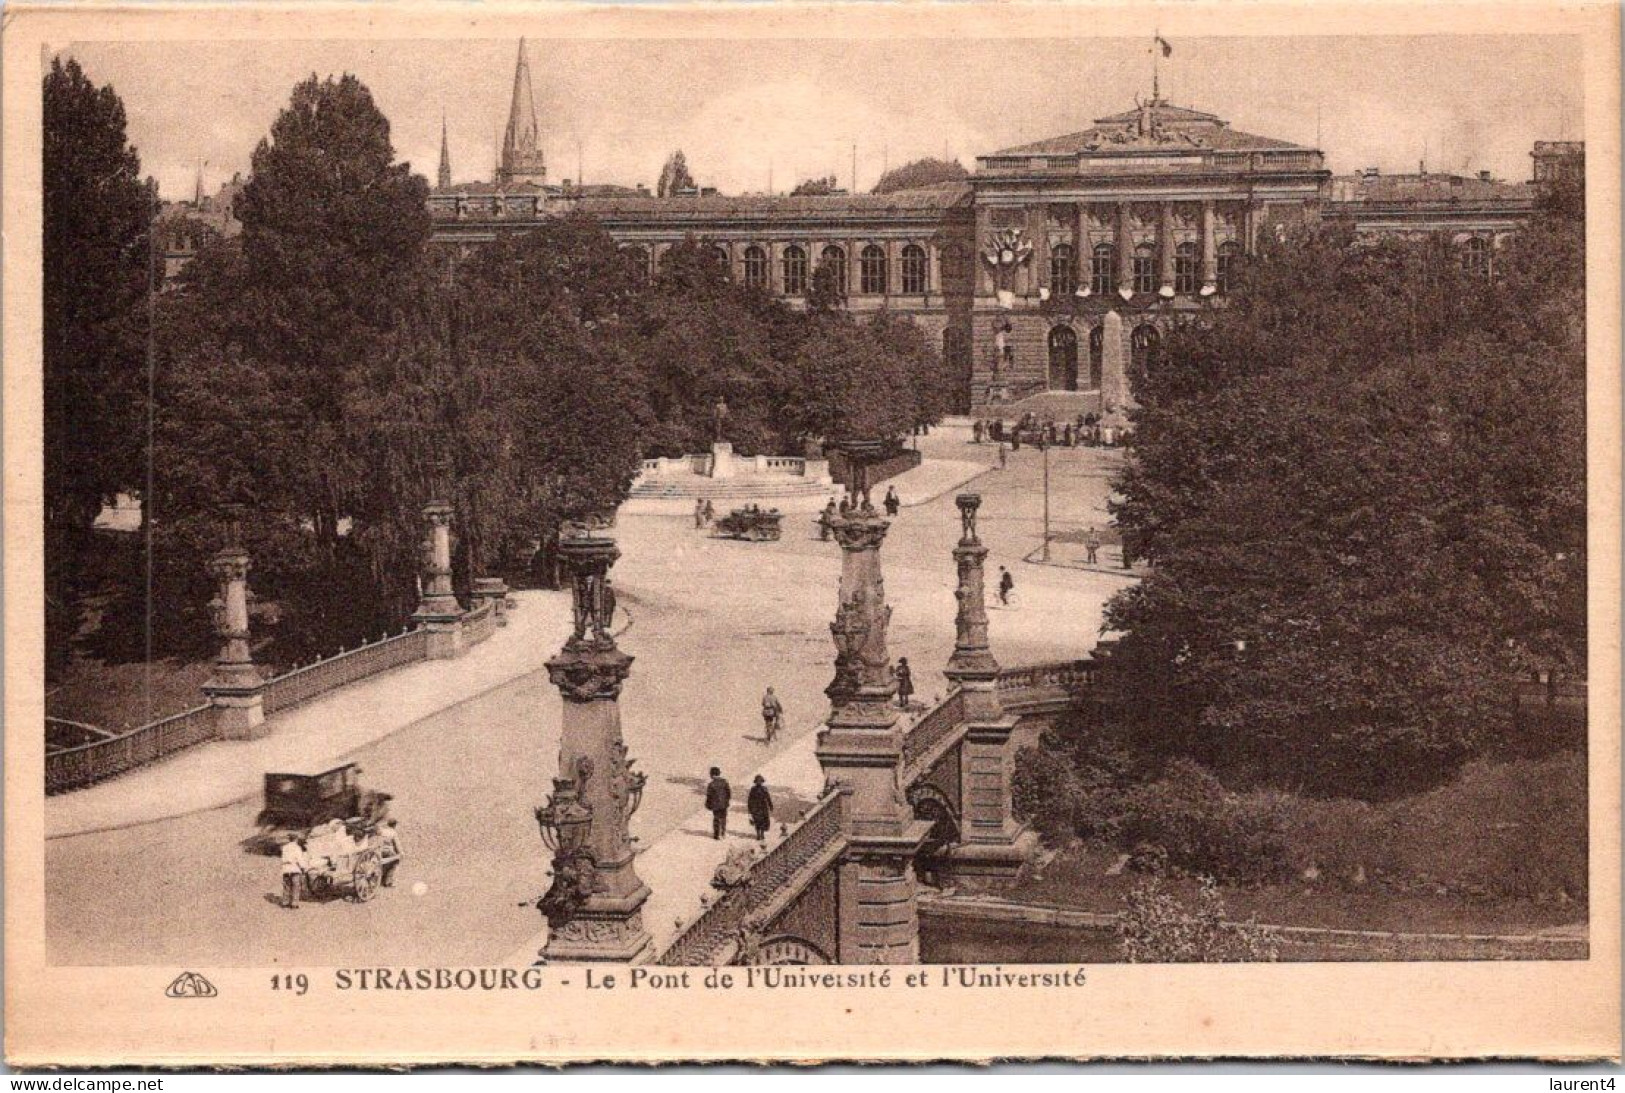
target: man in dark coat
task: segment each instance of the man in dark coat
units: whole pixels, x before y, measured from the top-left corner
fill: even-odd
[[[894,671],[897,688],[898,701],[900,708],[907,709],[912,695],[914,691],[911,668],[906,657],[900,657]]]
[[[999,598],[1002,605],[1008,605],[1010,595],[1014,589],[1014,580],[1008,570],[1001,566],[998,587]]]
[[[747,797],[747,807],[750,819],[758,841],[765,841],[765,835],[771,826],[773,805],[771,796],[765,784],[764,776],[759,774],[754,777],[754,782]]]
[[[712,839],[720,840],[725,836],[727,816],[731,801],[731,786],[721,775],[721,769],[713,766],[710,770],[710,780],[706,788],[705,800],[706,808],[712,813]]]
[[[888,517],[895,518],[900,510],[900,500],[895,491],[895,487],[889,487],[883,503]]]

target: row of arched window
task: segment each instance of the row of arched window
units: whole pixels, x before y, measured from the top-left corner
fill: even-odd
[[[1117,247],[1111,243],[1100,243],[1093,248],[1088,271],[1090,292],[1102,296],[1117,289]],[[1185,242],[1176,245],[1174,289],[1178,294],[1195,294],[1202,285],[1201,259],[1197,243]],[[1076,291],[1079,270],[1074,249],[1070,244],[1059,244],[1052,248],[1050,258],[1050,284],[1053,294],[1066,295]],[[1137,246],[1132,256],[1133,290],[1137,293],[1150,293],[1158,291],[1158,252],[1155,244],[1145,243]],[[1236,263],[1242,252],[1239,243],[1227,242],[1218,246],[1214,279],[1219,292],[1226,292]]]
[[[1048,338],[1049,371],[1048,384],[1052,390],[1079,390],[1081,385],[1093,390],[1101,387],[1104,353],[1104,326],[1094,326],[1089,333],[1087,385],[1082,384],[1079,372],[1079,346],[1077,332],[1070,326],[1062,324],[1051,329]],[[1138,325],[1132,330],[1130,342],[1133,361],[1142,366],[1154,363],[1161,344],[1161,335],[1156,327],[1148,323]]]
[[[859,293],[869,295],[884,295],[890,292],[890,260],[885,248],[872,243],[862,248],[858,256]],[[780,256],[783,293],[789,296],[805,296],[809,288],[812,269],[807,248],[793,244],[785,247]],[[904,295],[925,295],[929,285],[929,264],[925,249],[917,244],[906,244],[900,254],[900,292]],[[767,290],[771,287],[772,261],[769,250],[759,244],[745,247],[742,257],[742,279],[746,286]],[[818,256],[819,263],[831,268],[834,280],[843,287],[848,286],[847,251],[841,245],[831,244],[823,247]],[[645,247],[634,245],[627,248],[628,254],[648,268],[649,252]],[[711,251],[725,268],[731,268],[731,258],[725,246],[713,245]]]

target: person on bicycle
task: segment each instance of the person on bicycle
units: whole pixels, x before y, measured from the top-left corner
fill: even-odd
[[[765,734],[765,742],[771,743],[782,725],[783,711],[782,705],[770,685],[766,690],[761,703]]]

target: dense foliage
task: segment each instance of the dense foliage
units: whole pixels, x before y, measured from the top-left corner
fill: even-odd
[[[795,185],[790,196],[826,196],[834,194],[839,188],[837,177],[833,175],[805,179]]]
[[[958,161],[926,157],[886,171],[873,188],[872,192],[878,194],[968,180],[969,173]]]
[[[85,579],[88,532],[100,509],[120,492],[138,489],[144,477],[143,440],[147,380],[146,359],[147,297],[151,275],[148,228],[155,207],[152,190],[140,180],[137,151],[127,144],[125,109],[111,87],[95,87],[72,59],[54,60],[43,82],[43,430],[45,531],[47,536],[46,599],[47,665],[60,665],[78,621],[72,605]]]
[[[1444,241],[1355,240],[1336,228],[1306,229],[1269,243],[1241,275],[1229,309],[1168,339],[1161,364],[1134,377],[1142,407],[1115,517],[1155,571],[1110,604],[1107,623],[1125,634],[1108,673],[1119,694],[1136,696],[1121,712],[1136,751],[1194,758],[1232,782],[1374,797],[1410,792],[1446,780],[1470,758],[1500,744],[1511,725],[1511,683],[1539,666],[1582,671],[1585,661],[1585,543],[1583,222],[1572,194],[1557,194],[1496,258],[1493,279],[1465,269]]]
[[[668,158],[663,167],[657,183],[657,197],[673,197],[682,191],[696,188],[697,185],[689,169],[684,153],[680,150],[676,150]]]

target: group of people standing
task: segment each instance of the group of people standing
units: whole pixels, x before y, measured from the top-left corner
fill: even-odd
[[[844,518],[863,507],[862,502],[854,498],[849,493],[842,496],[838,502],[835,497],[831,497],[819,514],[817,521],[820,541],[826,541],[830,538],[832,523],[836,518]],[[895,518],[901,510],[902,502],[894,487],[889,486],[881,505],[889,518]]]
[[[1032,444],[1042,443],[1052,447],[1120,447],[1126,440],[1126,430],[1102,423],[1098,414],[1080,414],[1075,420],[1058,423],[1051,419],[1040,420],[1034,412],[1027,411],[1014,426],[1007,425],[1002,418],[978,419],[972,423],[973,442],[979,444],[986,442],[1002,444],[1008,442],[1013,450],[1019,450],[1023,443]]]
[[[695,529],[703,529],[713,523],[715,519],[715,511],[711,499],[696,499],[694,513]]]
[[[732,798],[732,788],[719,767],[712,766],[705,792],[705,805],[712,817],[712,839],[719,840],[725,838],[727,831],[727,818]],[[763,775],[757,774],[747,795],[747,811],[755,837],[758,842],[764,842],[772,823],[773,801]]]

